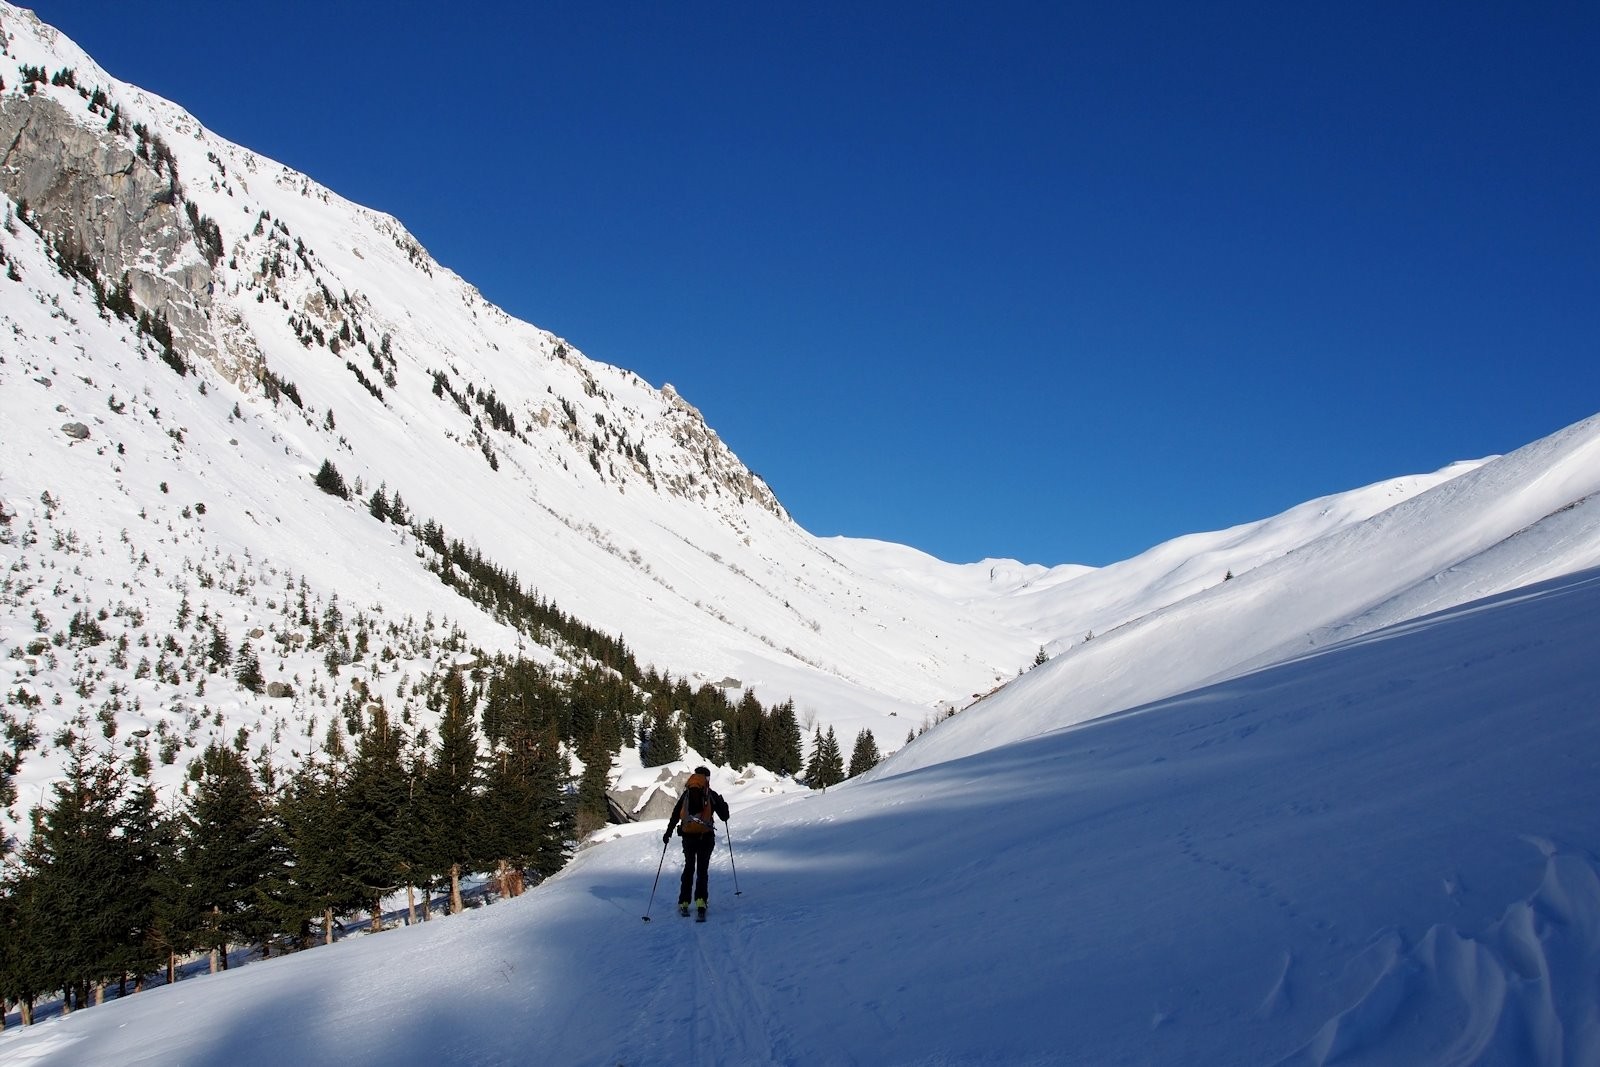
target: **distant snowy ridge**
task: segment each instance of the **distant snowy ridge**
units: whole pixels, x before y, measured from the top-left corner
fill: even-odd
[[[1407,493],[1360,521],[1341,522],[1227,581],[1214,576],[1206,588],[1084,640],[890,761],[879,774],[923,766],[1208,684],[1300,655],[1310,649],[1600,563],[1600,415],[1481,465],[1457,465],[1424,491]],[[1352,500],[1350,496],[1302,507],[1301,521]],[[1121,567],[1150,567],[1144,556],[1077,580],[1087,586]],[[1164,545],[1145,556],[1163,557],[1171,548]]]

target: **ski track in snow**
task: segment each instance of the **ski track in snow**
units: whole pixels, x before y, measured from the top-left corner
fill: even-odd
[[[519,900],[155,990],[0,1036],[0,1061],[36,1065],[471,1064],[561,1063],[598,1067],[665,1063],[850,1064],[1533,1064],[1570,1067],[1595,1063],[1600,964],[1600,816],[1592,792],[1600,755],[1594,696],[1600,689],[1600,572],[1588,572],[1394,628],[1211,688],[935,765],[837,788],[738,804],[730,821],[742,895],[735,896],[726,838],[714,854],[711,921],[700,926],[672,909],[682,851],[667,850],[652,923],[639,921],[664,851],[647,828],[580,852],[566,870]]]

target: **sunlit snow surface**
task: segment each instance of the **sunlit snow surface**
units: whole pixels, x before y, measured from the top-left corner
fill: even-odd
[[[641,922],[663,848],[645,831],[586,851],[563,874],[525,897],[453,918],[178,984],[0,1037],[0,1059],[26,1064],[228,1064],[1083,1063],[1593,1063],[1600,1059],[1600,914],[1597,696],[1600,692],[1600,573],[1590,571],[1422,619],[1178,698],[875,781],[737,807],[714,864],[711,922],[682,922],[658,892],[651,923]]]
[[[447,617],[483,649],[550,658],[425,573],[410,537],[309,485],[321,460],[391,489],[586,622],[622,635],[643,663],[795,704],[809,728],[834,726],[844,746],[866,727],[892,757],[866,779],[819,795],[717,769],[734,807],[732,848],[718,847],[709,924],[681,923],[671,909],[678,856],[653,823],[609,831],[557,878],[514,902],[166,987],[0,1035],[0,1064],[1003,1064],[1600,1063],[1600,815],[1596,815],[1600,530],[1600,417],[1509,454],[1329,496],[1230,530],[1192,534],[1100,570],[996,560],[956,565],[882,542],[814,538],[781,515],[715,495],[677,495],[591,470],[580,451],[531,417],[568,400],[588,430],[623,421],[663,476],[693,468],[671,397],[505,316],[441,266],[419,269],[397,224],[210,134],[174,106],[115,84],[125,115],[166,130],[193,199],[237,241],[264,209],[312,248],[326,277],[370,299],[370,319],[395,336],[401,380],[379,407],[329,353],[299,344],[279,309],[229,274],[217,298],[311,402],[310,414],[237,389],[213,370],[179,380],[56,270],[26,226],[0,236],[23,281],[0,280],[0,499],[37,544],[0,546],[0,565],[28,564],[28,599],[0,618],[0,683],[70,696],[80,666],[9,655],[36,639],[35,606],[58,628],[82,604],[125,599],[165,628],[200,566],[250,589],[203,595],[233,635],[273,622],[290,578],[385,619]],[[442,366],[512,403],[529,440],[501,440],[497,471],[469,443],[471,420],[427,389]],[[204,704],[258,739],[292,716],[279,756],[331,716],[340,693],[286,707],[216,683]],[[75,47],[3,9],[12,59],[112,85]],[[119,712],[120,737],[151,724],[169,693],[102,660],[95,667],[144,705]],[[440,666],[420,657],[371,674],[372,690],[406,707],[405,685]],[[35,753],[19,776],[22,808],[45,797],[59,760]],[[270,677],[317,676],[319,656],[283,654],[264,664]],[[49,738],[74,708],[44,700],[39,729]],[[908,744],[905,737],[951,706],[966,709]],[[624,785],[655,777],[624,754]],[[226,181],[208,185],[211,152],[226,164]],[[91,427],[83,442],[60,432],[68,420]],[[1019,677],[1041,646],[1053,659]]]

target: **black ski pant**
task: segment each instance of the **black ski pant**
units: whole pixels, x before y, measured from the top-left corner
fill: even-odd
[[[715,834],[711,832],[682,833],[682,844],[684,855],[684,866],[680,886],[679,905],[687,905],[693,899],[708,900],[708,875],[710,859],[715,845]],[[691,899],[691,887],[695,890]]]

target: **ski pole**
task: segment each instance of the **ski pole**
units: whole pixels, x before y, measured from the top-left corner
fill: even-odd
[[[735,896],[742,895],[742,891],[739,889],[736,866],[730,830],[726,819],[723,819],[725,839],[727,843],[730,857],[730,865],[732,872],[733,880],[735,887]]]
[[[646,912],[642,917],[643,921],[647,922],[651,921],[649,913],[651,906],[653,906],[653,898],[659,883],[659,879],[667,849],[668,842],[664,840],[661,858],[658,864],[658,869],[647,906]]]

